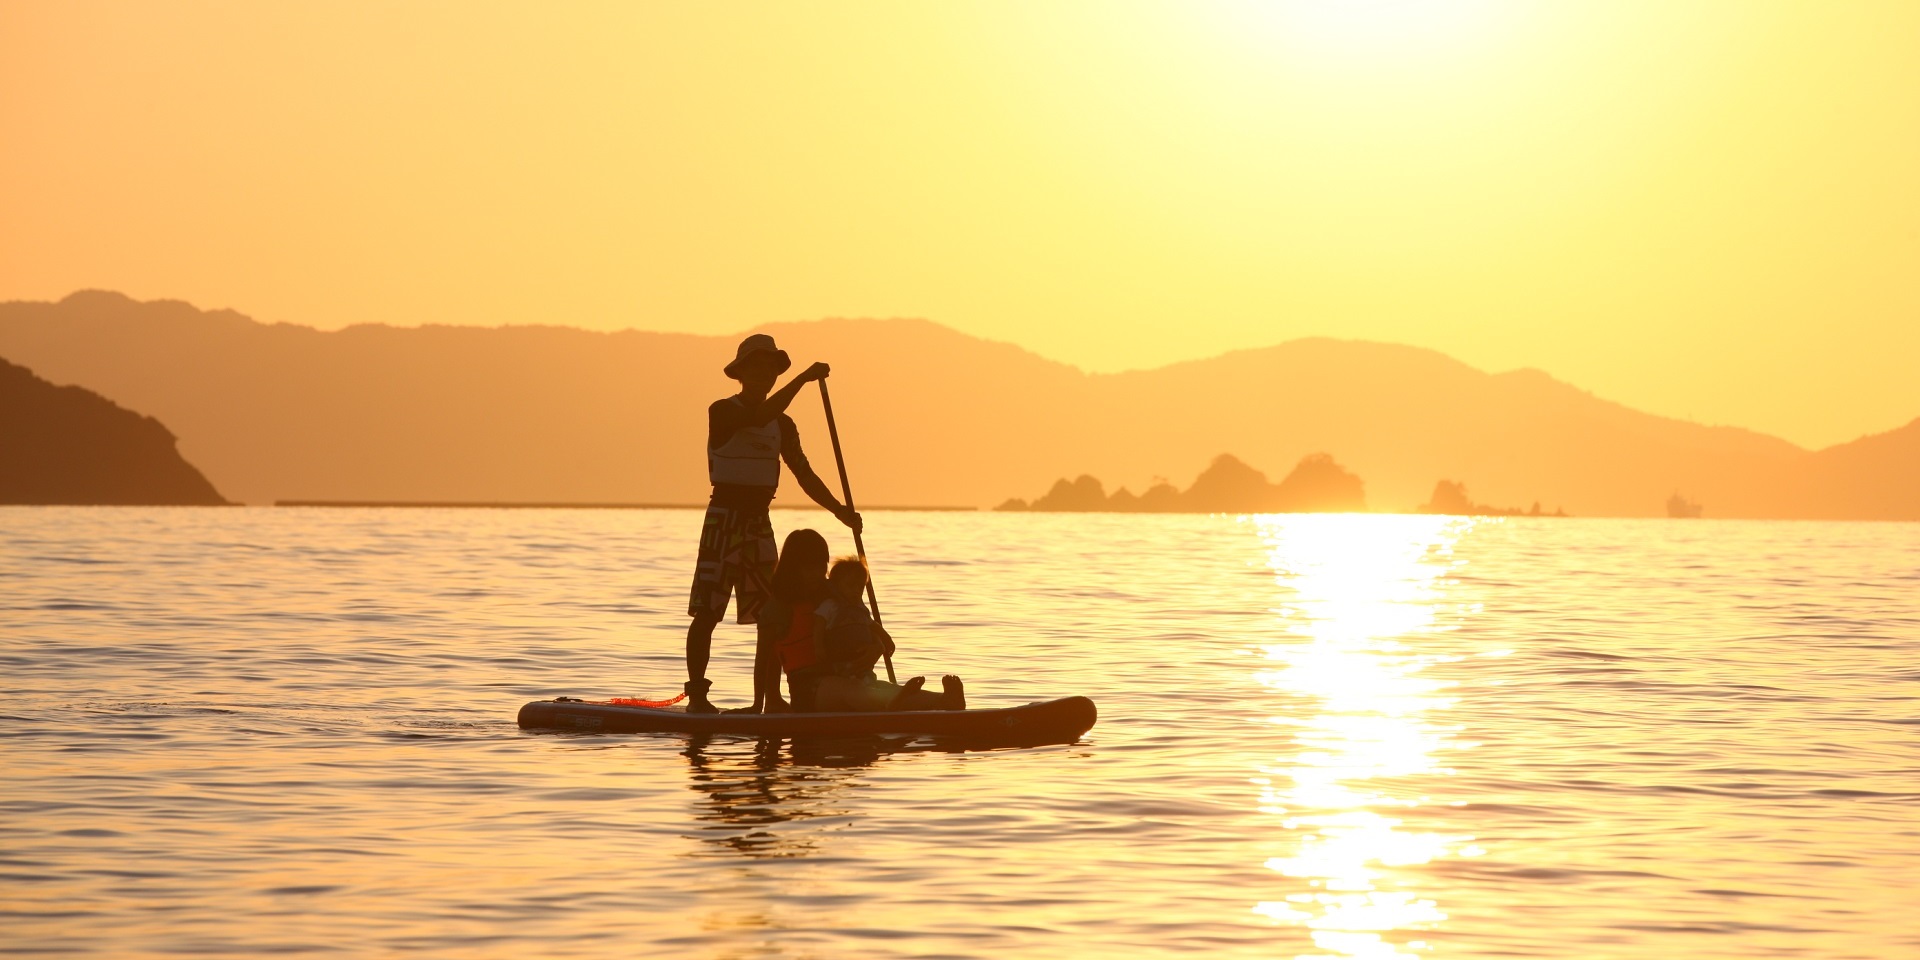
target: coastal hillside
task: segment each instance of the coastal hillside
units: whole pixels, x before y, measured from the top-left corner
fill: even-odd
[[[121,407],[96,394],[76,386],[56,386],[23,367],[0,358],[0,504],[79,505],[222,505],[226,502],[204,476],[177,453],[174,436],[159,421]]]
[[[1792,501],[1803,506],[1799,516],[1824,519],[1893,519],[1920,520],[1920,418],[1902,427],[1818,451],[1796,464],[1788,494]]]
[[[1660,516],[1675,490],[1705,505],[1708,517],[1833,516],[1859,492],[1858,510],[1875,517],[1920,518],[1920,472],[1900,431],[1815,453],[1754,431],[1697,424],[1633,411],[1532,370],[1488,374],[1428,349],[1316,338],[1146,370],[1100,376],[921,320],[826,320],[764,326],[799,363],[825,359],[855,491],[865,503],[989,505],[1044,489],[1055,478],[1090,474],[1115,488],[1188,487],[1195,469],[1226,449],[1265,475],[1281,476],[1307,456],[1324,452],[1365,482],[1369,510],[1410,510],[1427,501],[1437,477],[1463,482],[1488,504],[1545,502],[1580,516]],[[561,326],[400,328],[367,324],[332,332],[92,290],[57,301],[0,303],[0,352],[162,418],[181,435],[181,449],[232,495],[249,502],[298,499],[694,502],[705,497],[702,409],[733,387],[720,373],[738,337],[583,330]],[[816,468],[832,481],[832,453],[812,389],[793,408]]]

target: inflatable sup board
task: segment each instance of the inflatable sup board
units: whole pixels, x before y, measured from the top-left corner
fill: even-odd
[[[520,727],[615,733],[660,732],[771,737],[826,737],[886,734],[925,736],[988,745],[1026,746],[1073,742],[1093,727],[1098,717],[1094,703],[1086,697],[1072,697],[988,710],[748,714],[690,714],[681,709],[563,698],[530,702],[520,709],[517,720]]]

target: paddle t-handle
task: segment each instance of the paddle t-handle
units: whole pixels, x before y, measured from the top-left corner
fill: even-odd
[[[826,379],[823,377],[818,381],[831,442],[841,483],[844,503],[850,512],[855,511],[849,478],[837,433],[837,427],[833,413]],[[869,567],[866,580],[867,599],[876,624],[884,628],[874,586],[873,577]],[[855,526],[854,535],[857,554],[865,565],[866,556],[860,530]],[[882,653],[890,683],[897,682],[889,653]]]

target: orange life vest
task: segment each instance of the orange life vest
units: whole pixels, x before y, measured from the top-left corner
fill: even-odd
[[[790,675],[795,671],[816,665],[818,660],[813,639],[813,616],[809,610],[803,607],[795,610],[786,637],[779,642],[778,649],[783,667]]]

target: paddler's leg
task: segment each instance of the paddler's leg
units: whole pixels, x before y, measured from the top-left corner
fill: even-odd
[[[684,688],[688,698],[687,712],[692,713],[714,713],[718,710],[708,701],[708,690],[711,685],[705,674],[710,656],[712,632],[719,618],[699,615],[690,624],[687,636],[686,653],[688,680]]]
[[[712,632],[725,613],[738,578],[739,556],[732,543],[738,515],[727,507],[710,504],[705,514],[688,608],[692,621],[687,634],[686,651],[688,680],[685,689],[690,713],[717,713],[708,698],[709,683],[706,673],[710,656]]]

